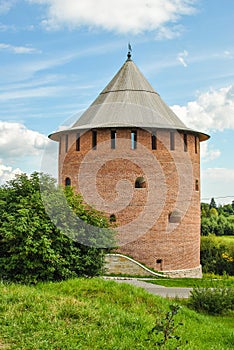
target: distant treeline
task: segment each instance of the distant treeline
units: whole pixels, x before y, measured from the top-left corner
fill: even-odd
[[[234,235],[234,200],[231,204],[219,205],[218,207],[215,201],[212,197],[210,204],[206,203],[201,203],[201,235],[206,236],[210,234],[214,234],[218,236],[227,235]]]

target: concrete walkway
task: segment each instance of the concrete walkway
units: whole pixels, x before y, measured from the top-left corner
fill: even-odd
[[[124,278],[109,278],[107,279],[112,279],[119,283],[126,283],[139,287],[143,288],[150,293],[164,297],[173,298],[177,297],[178,298],[188,298],[192,289],[193,288],[190,288],[166,287],[150,283],[144,282],[147,278],[140,279],[138,278],[128,278],[130,279]]]

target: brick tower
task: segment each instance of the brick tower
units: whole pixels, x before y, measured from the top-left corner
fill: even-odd
[[[52,140],[59,142],[59,183],[66,186],[71,185],[82,194],[87,203],[106,213],[114,223],[118,232],[118,251],[156,270],[174,272],[182,271],[184,276],[201,276],[200,255],[200,142],[209,139],[208,135],[188,128],[163,101],[142,74],[132,60],[130,51],[127,60],[111,81],[92,104],[70,128],[49,135]]]

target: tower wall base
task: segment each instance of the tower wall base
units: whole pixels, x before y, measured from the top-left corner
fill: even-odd
[[[141,277],[148,276],[156,277],[185,278],[202,278],[202,269],[201,265],[195,268],[190,269],[178,270],[162,271],[158,273],[151,270],[146,267],[140,263],[133,259],[121,254],[107,254],[105,260],[106,261],[105,266],[105,273],[108,274],[120,275],[139,276],[143,276]]]

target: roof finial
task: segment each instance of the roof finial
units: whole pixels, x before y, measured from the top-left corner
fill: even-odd
[[[131,59],[131,56],[132,48],[130,43],[128,43],[128,53],[127,58],[128,56],[128,61],[132,60]]]

